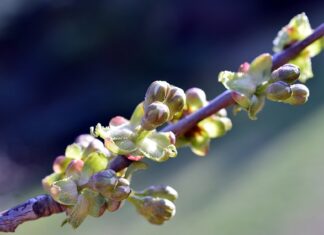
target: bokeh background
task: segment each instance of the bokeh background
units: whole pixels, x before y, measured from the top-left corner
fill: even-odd
[[[155,80],[166,80],[185,89],[199,87],[205,90],[210,99],[223,91],[222,85],[217,82],[217,73],[222,70],[236,70],[241,62],[247,61],[264,52],[271,52],[272,41],[278,30],[296,14],[305,11],[314,28],[324,21],[324,1],[267,1],[247,0],[239,2],[228,0],[146,1],[112,0],[108,1],[64,0],[0,0],[0,211],[16,204],[42,192],[40,179],[50,173],[53,159],[64,152],[65,147],[72,142],[77,135],[89,132],[89,127],[99,122],[106,123],[115,115],[129,117],[134,107],[142,100],[148,85]],[[324,101],[323,96],[324,76],[323,53],[313,60],[315,78],[307,83],[312,93],[307,105],[296,107],[268,102],[258,121],[250,121],[244,112],[233,118],[234,129],[224,137],[213,142],[209,155],[205,158],[197,158],[188,150],[181,150],[177,158],[162,164],[150,163],[150,169],[137,175],[134,179],[135,187],[141,189],[151,184],[164,183],[171,185],[178,190],[180,197],[177,202],[177,216],[163,226],[152,226],[139,216],[131,206],[126,206],[114,214],[108,214],[98,219],[88,218],[76,232],[68,226],[59,228],[64,215],[57,215],[34,222],[24,224],[17,229],[17,234],[134,234],[144,234],[269,235],[315,235],[324,234],[324,189],[323,185],[324,169]]]

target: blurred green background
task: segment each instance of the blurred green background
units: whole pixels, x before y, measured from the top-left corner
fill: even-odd
[[[71,143],[77,135],[88,132],[90,126],[98,122],[105,123],[115,115],[129,116],[136,104],[142,100],[147,87],[153,80],[162,79],[186,89],[196,86],[204,89],[210,99],[224,90],[217,80],[217,73],[222,70],[236,70],[240,63],[251,60],[260,53],[271,52],[272,41],[278,30],[297,14],[305,10],[314,28],[323,22],[324,4],[320,1],[281,1],[261,2],[253,0],[237,3],[230,1],[144,1],[140,2],[124,1],[74,1],[2,0],[0,7],[0,211],[43,192],[39,180],[50,172],[53,159],[64,152],[65,146]],[[134,181],[135,188],[140,189],[152,184],[164,183],[173,186],[179,193],[176,218],[162,226],[151,225],[139,216],[131,206],[127,205],[114,214],[106,214],[98,219],[88,218],[77,231],[73,231],[69,226],[59,227],[64,215],[58,215],[24,224],[17,229],[17,234],[153,234],[260,235],[280,234],[285,235],[324,234],[324,189],[321,184],[324,176],[324,102],[322,96],[324,71],[322,54],[313,60],[315,78],[308,83],[311,93],[310,99],[306,105],[296,107],[268,102],[257,121],[250,121],[244,112],[233,118],[234,128],[224,137],[213,142],[210,152],[206,158],[195,157],[188,149],[181,150],[177,158],[161,164],[150,163],[150,169],[135,176]]]

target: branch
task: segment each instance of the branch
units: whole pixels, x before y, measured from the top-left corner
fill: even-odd
[[[48,195],[39,195],[15,207],[0,213],[0,232],[14,232],[18,225],[24,222],[41,218],[65,211],[64,207],[55,201]],[[179,136],[186,132],[196,125],[200,121],[222,109],[230,106],[235,103],[232,97],[232,91],[226,91],[210,101],[208,105],[193,113],[185,118],[174,124],[170,124],[161,131],[170,131],[174,132],[176,136]],[[312,34],[303,40],[296,43],[282,52],[273,55],[272,60],[273,64],[272,69],[273,70],[283,65],[295,57],[310,44],[324,36],[324,23],[314,30]],[[109,164],[109,169],[113,169],[117,172],[129,166],[133,162],[122,156],[118,156]]]

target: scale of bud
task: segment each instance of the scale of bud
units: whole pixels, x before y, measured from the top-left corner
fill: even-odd
[[[276,101],[283,101],[289,98],[292,94],[292,90],[290,86],[290,85],[285,82],[281,81],[277,81],[279,82],[275,82],[269,85],[266,90],[266,96],[269,100]]]
[[[282,81],[290,84],[294,82],[298,79],[300,75],[300,71],[299,67],[293,64],[285,64],[272,72],[270,82],[273,82]]]
[[[300,105],[306,103],[308,99],[309,95],[309,90],[305,85],[301,84],[293,84],[295,85],[291,85],[292,94],[291,97],[284,101],[286,103],[288,103],[292,105]]]

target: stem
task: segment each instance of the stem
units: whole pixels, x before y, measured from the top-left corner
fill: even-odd
[[[53,200],[49,195],[40,195],[30,199],[23,203],[0,213],[0,232],[14,232],[17,226],[22,223],[27,221],[34,220],[54,214],[63,212],[66,209],[61,205]],[[193,113],[185,118],[174,124],[170,124],[161,131],[172,131],[177,136],[181,135],[192,128],[200,121],[224,108],[231,106],[235,103],[231,96],[232,92],[227,90],[208,103],[208,105]],[[313,31],[313,33],[303,40],[296,43],[282,52],[274,54],[272,58],[273,65],[272,70],[276,69],[289,61],[295,57],[310,44],[324,36],[324,23]],[[117,172],[129,166],[132,162],[132,161],[123,156],[117,156],[114,160],[110,162],[109,169],[113,169]]]

